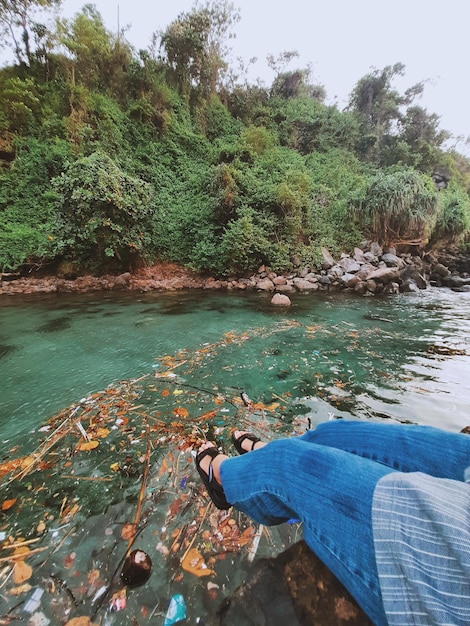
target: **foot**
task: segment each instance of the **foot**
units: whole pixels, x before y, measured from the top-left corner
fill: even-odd
[[[267,444],[261,441],[258,437],[247,431],[243,431],[237,430],[232,433],[232,441],[238,452],[241,454],[262,448]]]
[[[229,458],[229,457],[221,453],[216,456],[212,457],[208,454],[202,458],[199,464],[200,469],[209,477],[213,476],[213,479],[220,485],[222,485],[220,474],[220,466],[223,461]],[[198,451],[198,456],[207,449],[212,448],[217,449],[215,445],[212,442],[208,441],[201,445]]]

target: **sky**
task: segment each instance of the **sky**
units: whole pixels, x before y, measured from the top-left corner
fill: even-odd
[[[258,59],[250,75],[251,79],[261,78],[268,87],[274,77],[265,60],[268,54],[276,56],[285,51],[297,51],[300,55],[285,69],[292,70],[312,65],[313,83],[325,86],[328,104],[335,103],[341,110],[347,105],[348,97],[358,80],[375,68],[380,69],[399,62],[405,64],[405,77],[393,84],[401,92],[420,81],[425,81],[424,95],[415,103],[440,116],[440,127],[456,136],[470,137],[468,69],[468,26],[470,22],[470,2],[466,0],[395,0],[388,2],[377,0],[252,0],[231,0],[240,11],[241,20],[234,28],[235,38],[229,42],[234,58],[241,57],[247,63],[252,56]],[[164,29],[183,12],[189,12],[194,6],[194,0],[95,0],[94,4],[102,16],[107,29],[114,31],[127,25],[126,38],[137,49],[149,47],[153,33]],[[81,0],[63,0],[61,15],[71,17],[86,4]],[[461,142],[456,145],[461,152],[470,154],[470,147]]]

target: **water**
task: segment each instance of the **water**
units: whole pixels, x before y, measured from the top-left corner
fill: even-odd
[[[248,428],[267,438],[303,432],[308,425],[335,418],[382,420],[433,425],[456,431],[469,424],[470,294],[432,289],[418,293],[384,298],[365,298],[342,294],[295,295],[290,309],[272,308],[268,294],[198,292],[139,294],[98,294],[0,299],[0,378],[2,382],[0,408],[0,489],[2,506],[0,532],[7,544],[28,540],[32,554],[25,559],[32,569],[24,589],[15,580],[5,556],[10,548],[2,547],[0,613],[27,621],[27,601],[37,587],[43,591],[38,609],[54,624],[84,615],[108,626],[161,623],[171,596],[180,592],[186,598],[188,623],[195,624],[200,616],[209,624],[220,604],[245,578],[254,549],[253,533],[262,533],[255,557],[275,555],[303,536],[298,523],[262,530],[239,512],[217,512],[209,505],[194,468],[191,452],[206,435],[232,454],[229,442],[231,428]],[[119,572],[129,543],[152,556],[153,572],[145,586],[127,591],[127,608],[116,612],[109,610],[120,583]],[[184,557],[195,548],[214,573],[203,579],[183,570]],[[79,427],[85,429],[94,447],[87,451]],[[242,392],[254,403],[247,408],[241,401]],[[129,538],[128,528],[134,524],[137,532]],[[100,589],[106,590],[101,599],[95,599]]]
[[[224,352],[195,377],[208,386],[241,388],[254,398],[263,398],[272,392],[301,397],[322,420],[326,409],[341,413],[348,412],[359,417],[384,417],[457,429],[468,424],[470,295],[442,290],[429,290],[415,294],[383,299],[364,299],[335,294],[323,296],[297,296],[288,310],[273,309],[265,295],[196,292],[115,296],[97,295],[5,299],[0,302],[0,379],[2,383],[0,410],[0,431],[3,438],[26,433],[60,409],[111,383],[147,373],[161,356],[185,349],[191,352],[206,343],[218,342],[226,332],[238,333],[259,327],[263,332],[232,353],[234,362],[228,362]],[[287,332],[269,334],[283,319],[300,323]],[[326,396],[328,407],[320,400]]]

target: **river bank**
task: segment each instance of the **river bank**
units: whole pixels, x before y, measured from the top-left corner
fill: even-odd
[[[337,290],[353,291],[361,295],[390,294],[422,290],[431,285],[450,288],[456,291],[470,291],[470,257],[453,252],[443,253],[398,253],[395,248],[384,249],[376,242],[366,242],[360,247],[355,248],[352,254],[342,253],[339,259],[334,259],[327,249],[323,247],[321,267],[317,268],[302,264],[300,260],[294,262],[294,270],[284,274],[277,273],[263,265],[253,274],[243,277],[218,278],[201,274],[188,268],[169,263],[160,263],[131,272],[101,275],[68,276],[60,273],[42,276],[7,274],[0,275],[0,295],[47,293],[84,293],[98,291],[116,291],[123,290],[144,292],[164,290],[169,291],[188,289],[227,290],[250,290],[270,292],[287,296],[292,293]]]

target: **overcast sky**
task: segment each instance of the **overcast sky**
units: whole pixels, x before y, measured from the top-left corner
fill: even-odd
[[[441,117],[440,126],[455,135],[470,136],[470,103],[468,30],[470,26],[470,2],[466,0],[396,0],[389,1],[370,0],[233,0],[234,6],[240,9],[241,19],[235,28],[236,38],[230,42],[235,57],[242,57],[246,62],[253,57],[259,58],[251,78],[260,76],[268,86],[273,77],[265,62],[268,53],[275,56],[284,51],[296,50],[300,55],[287,69],[312,65],[314,82],[323,84],[326,89],[328,103],[336,102],[341,110],[346,105],[349,94],[358,80],[373,68],[381,69],[401,61],[406,67],[404,80],[396,85],[400,92],[420,81],[426,81],[424,95],[416,103]],[[109,30],[116,31],[118,26],[130,25],[125,37],[138,49],[148,47],[153,33],[166,27],[183,12],[188,12],[194,5],[193,0],[95,0],[95,4]],[[71,18],[85,3],[80,0],[64,0],[61,14]],[[464,146],[460,143],[459,149],[464,152]]]

